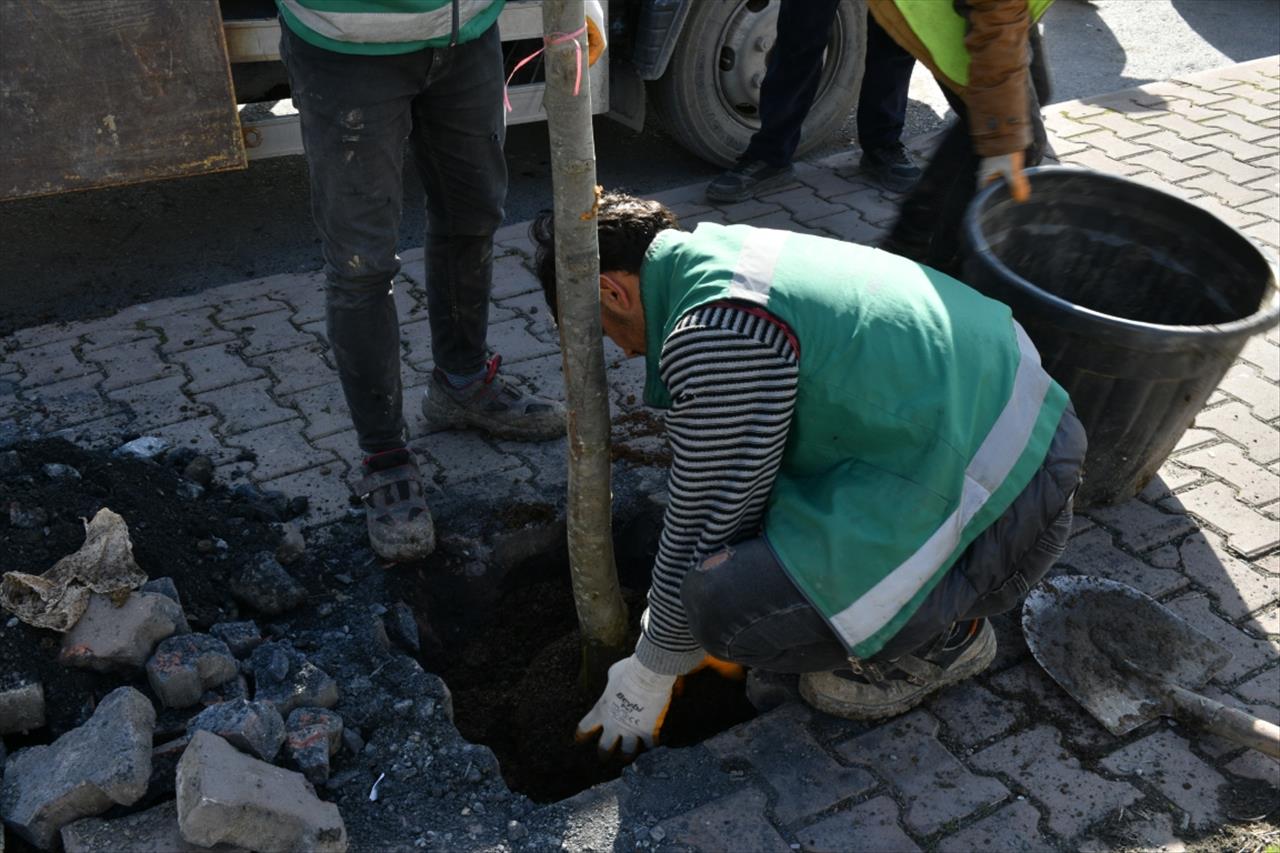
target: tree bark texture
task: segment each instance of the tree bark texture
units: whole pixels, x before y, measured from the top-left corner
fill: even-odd
[[[556,267],[559,325],[568,412],[568,548],[573,589],[583,644],[582,689],[593,694],[604,688],[609,664],[626,655],[627,615],[619,587],[612,542],[610,419],[603,350],[598,285],[599,268],[596,211],[597,191],[590,87],[587,70],[587,37],[585,32],[576,38],[581,50],[562,36],[580,30],[585,20],[583,0],[543,0],[543,30],[547,35],[545,104],[548,118],[554,199]],[[573,91],[581,61],[581,84],[576,96]]]

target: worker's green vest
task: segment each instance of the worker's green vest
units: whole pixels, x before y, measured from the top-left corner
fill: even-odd
[[[964,43],[967,25],[965,19],[956,11],[952,0],[892,0],[914,33],[929,52],[935,65],[953,81],[961,86],[967,86],[969,81],[969,55]],[[1038,21],[1054,0],[1027,0],[1028,8],[1033,22]]]
[[[506,0],[355,0],[276,0],[282,21],[300,38],[319,47],[341,53],[368,55],[389,55],[468,42],[482,35],[498,19]]]
[[[694,232],[664,231],[654,240],[641,269],[641,292],[646,325],[646,403],[665,409],[673,401],[658,372],[661,347],[681,316],[702,304],[727,299],[760,306],[792,328],[800,350],[797,395],[786,448],[765,518],[765,535],[789,575],[857,657],[874,655],[901,627],[968,544],[1004,512],[1043,462],[1068,396],[1042,369],[1038,354],[1006,306],[935,270],[872,248],[783,231],[703,223]]]

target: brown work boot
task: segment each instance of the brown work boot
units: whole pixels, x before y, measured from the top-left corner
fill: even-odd
[[[473,428],[482,430],[500,438],[529,441],[543,441],[563,436],[567,430],[565,408],[558,402],[529,393],[498,375],[502,357],[494,355],[489,361],[485,375],[461,388],[455,388],[439,368],[435,369],[422,405],[428,428],[431,432],[454,428]]]
[[[433,553],[435,541],[433,521],[426,501],[422,475],[414,455],[407,447],[368,456],[363,463],[364,476],[356,486],[356,491],[365,507],[370,542],[373,549],[383,559],[396,562],[422,559]]]
[[[857,673],[852,668],[833,671],[801,674],[799,681],[799,690],[804,700],[814,708],[839,717],[854,720],[877,719],[899,715],[913,708],[936,690],[974,675],[986,669],[995,658],[996,638],[988,619],[957,623],[944,641],[918,657],[908,655],[886,664],[861,663]]]

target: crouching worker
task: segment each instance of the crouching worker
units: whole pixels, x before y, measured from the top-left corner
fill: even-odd
[[[819,710],[856,720],[901,714],[939,688],[982,671],[994,658],[996,641],[986,617],[1012,609],[1046,573],[1067,544],[1087,440],[1066,394],[1043,370],[1036,350],[1005,306],[926,266],[868,247],[782,231],[701,223],[693,233],[676,230],[676,218],[659,203],[609,192],[598,208],[603,332],[628,353],[646,357],[645,403],[664,409],[672,455],[668,503],[639,642],[633,655],[611,667],[606,691],[577,729],[581,739],[599,734],[602,752],[655,743],[677,677],[698,667],[708,656],[767,671],[799,673],[802,696]],[[553,313],[557,310],[552,221],[545,213],[534,225],[538,271]]]

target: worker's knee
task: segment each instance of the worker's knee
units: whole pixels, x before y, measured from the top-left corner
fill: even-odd
[[[727,548],[709,556],[700,564],[686,574],[681,587],[681,596],[691,634],[706,651],[717,657],[725,657],[727,638],[731,635],[727,622],[726,598],[729,591],[725,582],[731,573],[727,571],[714,571],[732,559],[733,551]]]

